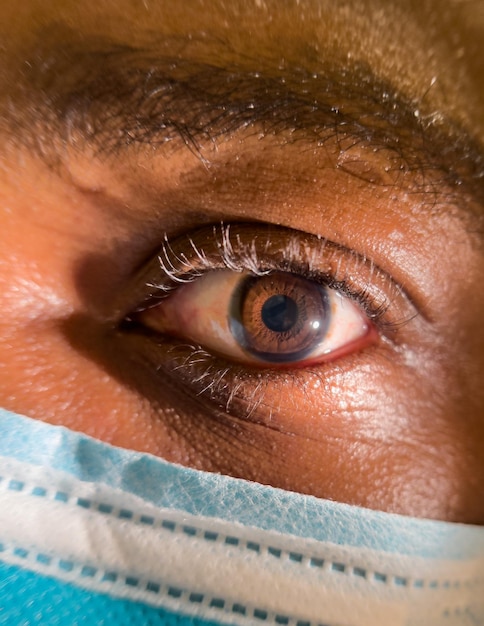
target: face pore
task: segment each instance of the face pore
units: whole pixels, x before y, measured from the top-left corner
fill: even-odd
[[[14,10],[9,2],[0,8],[0,35],[5,44],[0,57],[0,305],[0,406],[29,416],[80,431],[118,446],[152,453],[177,463],[388,512],[477,524],[484,524],[484,331],[482,326],[484,263],[482,243],[484,112],[482,35],[484,15],[481,4],[449,2],[288,2],[220,2],[161,3],[101,2],[88,4],[26,1]],[[211,353],[208,337],[201,366],[186,341],[126,330],[125,320],[138,308],[156,258],[165,237],[171,242],[218,224],[250,223],[255,233],[266,223],[327,241],[345,252],[335,264],[350,281],[383,298],[391,324],[375,324],[375,341],[305,368],[249,367]],[[315,269],[327,271],[322,254]],[[214,243],[199,244],[205,253]]]

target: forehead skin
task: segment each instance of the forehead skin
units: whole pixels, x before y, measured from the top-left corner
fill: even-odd
[[[0,207],[2,214],[0,281],[0,405],[25,414],[63,424],[121,446],[147,451],[200,468],[228,473],[290,489],[388,511],[474,523],[484,523],[482,443],[484,439],[482,371],[484,338],[481,319],[484,273],[480,223],[466,223],[461,214],[482,216],[484,127],[483,2],[448,1],[218,0],[126,0],[70,1],[28,0],[0,3]],[[428,305],[421,317],[402,328],[406,343],[398,354],[378,345],[376,365],[366,353],[325,369],[324,393],[318,392],[316,376],[301,392],[312,398],[307,423],[294,425],[296,412],[280,403],[284,433],[259,424],[197,419],[205,414],[188,403],[178,410],[169,391],[158,382],[134,382],[117,363],[129,351],[106,337],[102,305],[134,271],[159,245],[165,231],[173,236],[210,222],[261,218],[327,238],[372,260]],[[371,103],[377,111],[389,88],[405,104],[403,117],[396,116],[402,160],[415,138],[422,147],[434,131],[440,142],[430,156],[453,160],[452,145],[461,143],[470,164],[439,193],[427,196],[415,183],[413,164],[408,162],[400,185],[393,185],[386,152],[361,141],[350,164],[336,136],[319,150],[286,134],[239,132],[202,153],[143,146],[136,152],[126,140],[114,158],[103,159],[75,134],[68,114],[62,118],[73,139],[62,154],[64,168],[60,173],[44,158],[56,140],[45,123],[47,117],[66,113],[53,96],[66,85],[70,94],[84,76],[78,72],[92,50],[103,53],[107,44],[121,60],[130,49],[147,53],[149,64],[174,59],[172,71],[191,66],[234,70],[250,95],[251,77],[263,74],[269,98],[275,88],[305,112],[326,103],[297,79],[333,71],[332,85],[338,89],[338,76],[354,95],[371,93]],[[428,164],[430,184],[440,182],[435,164]],[[381,184],[368,184],[366,167],[381,178]],[[26,130],[36,142],[36,153],[20,135]],[[407,137],[400,121],[417,121]],[[247,101],[235,90],[234,101],[251,109]],[[351,117],[356,99],[342,100]],[[464,193],[466,177],[473,179],[472,194]],[[271,386],[274,395],[286,393],[282,384]],[[104,84],[102,71],[96,77],[97,94]],[[372,139],[363,123],[358,138]],[[85,117],[84,132],[96,120]],[[256,131],[270,118],[254,121]],[[343,166],[331,159],[339,151]],[[386,142],[388,128],[378,129]],[[293,80],[286,92],[278,87]],[[131,128],[118,134],[129,139]],[[208,154],[210,167],[199,157]]]

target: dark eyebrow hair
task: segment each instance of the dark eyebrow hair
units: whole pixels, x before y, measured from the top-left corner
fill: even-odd
[[[364,144],[375,150],[385,150],[396,173],[411,171],[422,187],[428,183],[430,174],[440,172],[447,187],[466,188],[481,199],[483,195],[484,157],[477,143],[450,120],[439,123],[418,116],[419,103],[405,98],[375,76],[369,68],[356,64],[343,68],[323,65],[317,73],[312,73],[300,66],[274,67],[265,60],[251,61],[256,70],[248,70],[244,64],[229,63],[223,66],[167,54],[168,44],[164,42],[164,55],[156,51],[116,45],[102,40],[87,40],[80,46],[75,44],[33,55],[34,61],[30,63],[22,115],[15,118],[17,136],[22,137],[42,154],[52,157],[53,138],[59,137],[58,145],[88,142],[100,157],[116,155],[128,145],[187,147],[202,158],[202,145],[212,144],[241,130],[253,128],[262,135],[285,133],[289,142],[303,139],[321,145],[332,138],[343,152],[358,144]]]

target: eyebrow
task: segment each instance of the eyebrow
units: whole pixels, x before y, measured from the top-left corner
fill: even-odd
[[[322,65],[317,73],[311,73],[301,65],[275,67],[263,60],[253,61],[254,71],[233,63],[221,66],[168,55],[166,40],[163,55],[156,51],[117,45],[98,39],[84,42],[82,47],[65,45],[34,56],[37,61],[30,64],[26,94],[29,105],[20,108],[22,115],[16,118],[16,132],[44,156],[51,154],[52,138],[59,138],[58,145],[87,143],[101,156],[117,156],[128,146],[186,146],[203,160],[202,148],[234,135],[238,131],[252,128],[261,135],[285,133],[289,141],[304,141],[321,146],[334,139],[342,152],[362,143],[374,150],[386,150],[395,170],[411,171],[422,186],[428,183],[430,173],[440,172],[447,187],[468,189],[483,202],[484,157],[477,142],[447,118],[437,125],[418,116],[418,102],[407,99],[379,79],[368,67],[356,64],[346,68]],[[47,147],[44,137],[50,138]]]

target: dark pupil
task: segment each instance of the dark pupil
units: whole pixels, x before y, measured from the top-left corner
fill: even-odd
[[[297,321],[298,317],[298,307],[295,301],[291,298],[284,295],[274,295],[267,299],[264,303],[261,310],[261,318],[264,323],[271,331],[278,332],[285,332],[291,329]]]

